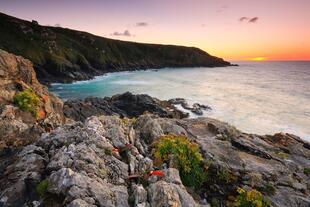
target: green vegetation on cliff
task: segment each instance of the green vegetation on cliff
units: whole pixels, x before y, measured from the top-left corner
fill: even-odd
[[[155,164],[159,166],[166,162],[173,166],[169,166],[179,169],[181,178],[184,185],[188,186],[192,186],[197,188],[201,186],[206,179],[205,172],[203,165],[203,160],[202,156],[199,151],[199,147],[196,143],[191,143],[185,136],[169,135],[165,135],[158,140],[154,145],[154,152],[153,152],[155,159]]]
[[[41,181],[36,187],[36,191],[39,195],[43,196],[42,195],[46,193],[47,189],[49,184],[48,179],[45,179]]]
[[[222,59],[212,56],[198,48],[168,45],[150,44],[146,44],[114,40],[97,36],[87,33],[58,27],[42,26],[35,21],[31,22],[22,20],[0,13],[0,48],[24,57],[30,59],[34,64],[39,80],[46,82],[54,82],[52,81],[64,82],[76,80],[88,79],[100,74],[107,72],[153,68],[172,67],[182,67],[203,66],[207,67],[226,66],[231,65]]]
[[[247,191],[241,188],[237,188],[239,189],[237,190],[239,194],[237,198],[237,206],[240,207],[269,207],[270,205],[263,197],[263,195],[258,191],[254,189],[252,190]]]
[[[26,90],[19,92],[14,96],[13,101],[14,99],[14,104],[20,108],[21,110],[29,112],[34,116],[36,117],[37,116],[38,108],[40,102],[40,98],[31,90],[33,89],[26,89]]]

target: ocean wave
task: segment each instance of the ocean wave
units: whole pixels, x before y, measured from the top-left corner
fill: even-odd
[[[113,84],[122,85],[151,85],[150,83],[146,81],[130,80],[119,80],[115,81],[112,81]]]

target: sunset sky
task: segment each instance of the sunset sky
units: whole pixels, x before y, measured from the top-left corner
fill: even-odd
[[[198,47],[214,55],[230,60],[310,60],[310,0],[109,0],[19,0],[0,0],[0,11],[19,18],[30,20],[34,19],[43,25],[56,25],[89,32],[101,36],[110,38],[141,42],[171,44],[194,46]]]

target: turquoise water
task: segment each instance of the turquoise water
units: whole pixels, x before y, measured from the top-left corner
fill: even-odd
[[[179,69],[171,68],[156,70],[113,73],[97,77],[93,80],[76,82],[72,84],[53,84],[50,90],[55,93],[63,99],[74,98],[83,98],[89,96],[96,96],[101,97],[108,96],[129,91],[135,93],[146,93],[152,96],[162,99],[168,99],[178,97],[186,98],[190,103],[198,102],[211,106],[213,110],[203,115],[211,117],[227,122],[248,133],[265,134],[271,134],[282,131],[295,134],[305,139],[310,140],[310,62],[241,62],[239,67],[207,68],[181,68]]]

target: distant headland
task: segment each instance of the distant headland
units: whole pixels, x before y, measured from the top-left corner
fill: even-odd
[[[90,79],[97,75],[101,75],[108,72],[127,71],[153,68],[176,67],[215,67],[230,66],[230,63],[220,58],[213,56],[202,50],[194,47],[177,46],[171,45],[149,44],[122,41],[96,36],[86,32],[78,31],[60,27],[42,26],[34,19],[32,22],[23,20],[0,13],[0,32],[1,36],[0,41],[0,48],[18,55],[20,55],[32,61],[39,80],[41,83],[62,82],[69,82]]]

